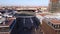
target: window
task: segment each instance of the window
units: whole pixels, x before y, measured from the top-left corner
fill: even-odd
[[[53,27],[53,24],[52,25]]]
[[[55,25],[53,24],[54,29],[55,27]]]
[[[47,23],[50,25],[50,22]]]
[[[58,27],[58,25],[54,25],[54,28],[57,29]]]
[[[60,0],[59,0],[59,4],[60,2]]]
[[[59,28],[60,30],[60,26],[59,24]]]

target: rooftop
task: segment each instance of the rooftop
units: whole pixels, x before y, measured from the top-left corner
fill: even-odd
[[[60,20],[54,19],[53,19],[49,21],[52,23],[55,24],[60,24]]]

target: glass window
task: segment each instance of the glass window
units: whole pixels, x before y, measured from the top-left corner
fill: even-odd
[[[52,25],[53,27],[53,24]]]
[[[52,26],[55,28],[55,25]]]
[[[47,23],[50,25],[50,22]]]
[[[58,25],[54,25],[54,28],[57,29],[58,27]]]
[[[60,2],[60,0],[59,0],[59,4]]]

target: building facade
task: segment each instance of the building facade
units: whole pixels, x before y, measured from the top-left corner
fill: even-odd
[[[50,19],[52,20],[48,19],[43,19],[42,24],[41,26],[44,33],[45,34],[60,34],[60,21],[55,19]]]
[[[59,9],[60,7],[60,0],[50,0],[49,6],[49,10],[52,11],[56,12],[54,11],[60,11]]]

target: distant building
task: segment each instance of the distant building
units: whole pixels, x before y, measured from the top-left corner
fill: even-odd
[[[17,10],[22,9],[34,9],[43,8],[47,8],[49,6],[3,6],[1,7],[0,5],[0,9],[6,8],[11,9],[19,9]]]
[[[54,12],[56,11],[59,12],[60,10],[60,0],[50,0],[49,6],[49,10],[51,11],[55,11]]]

